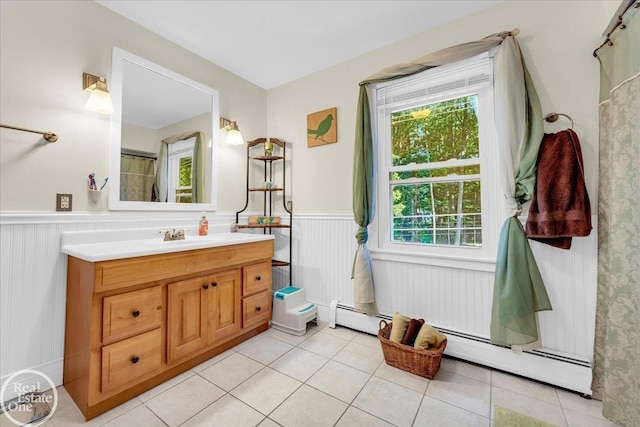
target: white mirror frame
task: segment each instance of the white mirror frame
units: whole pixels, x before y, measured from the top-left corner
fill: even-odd
[[[204,85],[128,52],[113,46],[112,57],[112,69],[110,91],[114,108],[110,123],[109,152],[109,162],[108,205],[109,210],[143,211],[215,211],[217,206],[217,181],[218,175],[217,160],[219,137],[219,99],[217,91]],[[212,99],[211,127],[209,131],[211,136],[211,149],[210,170],[205,173],[206,186],[209,190],[209,203],[182,203],[158,202],[120,201],[121,126],[122,120],[122,94],[125,60],[134,63],[151,71],[160,74],[211,95]]]

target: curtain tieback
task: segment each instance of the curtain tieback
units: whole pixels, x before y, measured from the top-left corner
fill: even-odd
[[[363,244],[367,242],[368,240],[368,230],[366,226],[359,226],[358,231],[357,231],[355,236],[358,244]]]
[[[522,206],[518,203],[516,199],[512,197],[508,197],[505,201],[505,208],[507,216],[508,217],[515,217],[521,214],[522,210]]]

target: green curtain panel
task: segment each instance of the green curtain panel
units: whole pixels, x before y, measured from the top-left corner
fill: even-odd
[[[626,28],[618,27],[610,37],[612,44],[596,50],[601,66],[601,82],[599,170],[598,213],[598,280],[592,388],[594,397],[603,400],[603,416],[623,426],[640,426],[640,268],[640,246],[637,239],[640,223],[640,8],[629,8],[622,18]]]
[[[168,145],[180,141],[195,137],[194,151],[192,173],[192,195],[194,203],[200,203],[204,202],[204,146],[203,142],[205,138],[204,133],[200,131],[189,131],[166,138],[161,141],[161,146],[158,158],[158,166],[156,175],[155,192],[156,201],[161,202],[166,202],[168,197]]]
[[[361,84],[357,111],[353,174],[353,204],[354,220],[359,225],[356,237],[358,245],[355,256],[352,275],[354,282],[354,310],[369,315],[377,315],[378,311],[376,303],[370,257],[367,249],[368,233],[367,228],[373,218],[375,210],[375,184],[376,180],[375,167],[375,150],[372,133],[369,101],[366,87]]]
[[[498,151],[500,180],[506,200],[507,218],[502,228],[498,248],[491,317],[490,338],[492,343],[503,346],[524,345],[536,342],[539,337],[537,325],[536,312],[552,308],[541,276],[521,223],[518,218],[523,204],[534,196],[537,157],[543,134],[542,114],[537,94],[522,57],[517,41],[512,37],[506,39],[494,57],[494,82],[496,121],[496,135]]]
[[[353,206],[354,218],[359,227],[356,236],[358,244],[353,267],[354,291],[354,306],[356,310],[368,314],[377,314],[371,264],[366,244],[368,237],[367,228],[374,216],[375,188],[376,177],[375,165],[376,141],[371,126],[371,108],[368,93],[371,84],[387,81],[415,74],[442,65],[467,59],[500,46],[499,50],[515,67],[515,71],[506,70],[503,74],[505,78],[502,96],[513,96],[508,90],[510,85],[517,83],[520,87],[525,88],[525,79],[528,75],[522,63],[519,49],[511,31],[505,31],[474,41],[444,49],[424,56],[410,63],[391,66],[380,71],[361,82],[357,111],[355,143],[354,147]],[[538,136],[535,127],[527,128],[527,117],[535,117],[541,130],[541,113],[531,81],[527,79],[526,89],[532,91],[531,98],[519,94],[517,102],[506,102],[511,108],[525,108],[525,113],[517,116],[505,110],[508,114],[499,125],[517,130],[515,142],[504,140],[500,142],[508,145],[507,151],[513,149],[513,143],[517,143],[515,152],[520,156],[504,165],[518,172],[510,174],[513,193],[522,202],[531,198],[535,181],[535,161],[542,136],[540,131],[537,145],[523,140],[524,136]],[[500,280],[502,308],[512,303],[521,308],[527,308],[527,319],[533,319],[535,328],[535,317],[529,313],[528,307],[544,308],[548,302],[542,281],[532,277],[533,273],[526,279],[509,274],[526,264],[531,272],[538,272],[530,250],[521,252],[506,248],[503,252],[505,256],[502,261],[508,268],[498,267],[508,273]],[[520,247],[529,248],[522,227],[508,227],[508,242],[519,239]],[[513,311],[506,311],[496,326],[496,330],[522,322],[506,317]],[[516,292],[522,288],[521,295],[535,296],[535,300],[524,303],[514,300],[523,298]],[[509,41],[505,50],[503,41]],[[525,329],[531,325],[527,320]],[[532,104],[526,104],[531,99]]]

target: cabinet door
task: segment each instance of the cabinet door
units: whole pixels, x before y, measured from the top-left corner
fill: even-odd
[[[210,283],[207,276],[168,284],[167,355],[167,362],[169,363],[195,352],[207,345],[207,324],[208,300],[210,292]]]
[[[225,338],[233,335],[241,329],[241,270],[237,269],[210,276],[210,292],[208,296],[209,311],[208,346]]]

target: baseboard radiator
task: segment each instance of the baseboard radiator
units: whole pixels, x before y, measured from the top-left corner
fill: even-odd
[[[544,348],[517,353],[509,349],[491,344],[488,338],[449,329],[438,325],[433,325],[447,336],[448,343],[445,355],[525,377],[571,390],[591,395],[591,366],[588,360],[570,355],[562,354]],[[338,303],[334,314],[330,313],[331,308],[319,304],[319,320],[326,321],[333,316],[337,325],[371,334],[377,335],[380,320],[391,322],[391,316],[387,314],[381,314],[374,316],[369,316],[356,312],[353,307]]]

